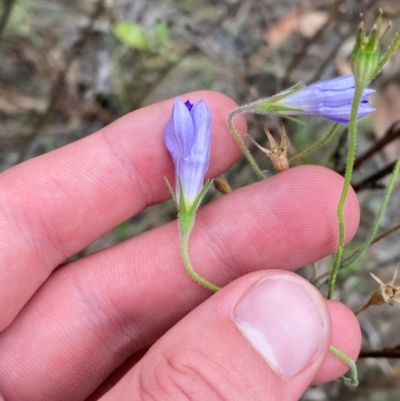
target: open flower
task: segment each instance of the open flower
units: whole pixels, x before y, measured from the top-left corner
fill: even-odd
[[[272,103],[278,110],[278,114],[289,115],[318,115],[339,123],[348,123],[350,119],[351,107],[355,89],[355,80],[353,74],[308,85],[298,90],[287,90],[288,94],[283,93],[276,96],[276,101]],[[376,91],[367,87],[363,92],[357,118],[361,118],[376,110],[369,105],[369,96]]]
[[[176,199],[179,204],[183,200],[186,208],[190,208],[197,200],[203,188],[205,174],[208,168],[210,156],[210,152],[211,132],[210,128],[211,120],[211,114],[205,101],[201,99],[198,103],[194,104],[187,100],[184,104],[178,97],[174,105],[171,117],[165,128],[164,135],[164,139],[167,147],[172,157],[175,167],[175,189]]]

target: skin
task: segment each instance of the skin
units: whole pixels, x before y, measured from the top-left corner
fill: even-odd
[[[188,277],[180,261],[177,222],[168,223],[124,242],[68,264],[61,264],[117,225],[149,206],[162,202],[170,197],[163,177],[173,181],[173,164],[163,142],[163,129],[170,116],[174,98],[126,115],[98,132],[74,143],[11,168],[0,175],[0,229],[3,237],[0,243],[0,400],[19,401],[103,400],[160,399],[170,400],[236,399],[237,394],[251,394],[250,399],[275,399],[285,393],[287,400],[297,400],[309,385],[333,380],[346,372],[347,367],[327,351],[331,343],[354,359],[358,354],[361,340],[358,323],[351,311],[339,302],[320,300],[331,320],[330,331],[319,354],[301,373],[291,380],[283,380],[251,347],[245,359],[235,350],[242,349],[244,337],[232,328],[231,309],[237,301],[255,282],[268,275],[285,274],[334,252],[338,238],[336,208],[343,182],[342,178],[330,170],[315,166],[296,167],[267,180],[247,186],[222,197],[200,209],[190,241],[190,255],[197,272],[219,286],[226,287],[214,295],[199,286]],[[232,100],[216,92],[200,91],[180,96],[193,102],[205,98],[213,115],[211,159],[208,177],[218,176],[238,159],[240,152],[226,126],[227,115],[237,106]],[[350,192],[345,208],[346,242],[352,238],[359,223],[359,206],[354,192]],[[244,118],[235,119],[239,133],[246,133]],[[210,372],[219,378],[217,385],[206,378]],[[195,395],[184,391],[186,383],[196,390]],[[190,367],[190,376],[177,367]],[[228,366],[237,366],[237,370],[224,370]],[[226,298],[228,307],[219,307]]]

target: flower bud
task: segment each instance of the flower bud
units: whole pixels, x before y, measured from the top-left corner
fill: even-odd
[[[208,168],[210,157],[211,129],[210,130],[211,118],[211,114],[205,101],[201,100],[194,105],[188,101],[183,103],[178,97],[175,102],[171,117],[166,126],[164,132],[164,139],[167,147],[172,157],[175,167],[175,191],[177,203],[184,203],[183,207],[190,209],[197,199],[203,188],[205,174]]]
[[[366,34],[363,18],[360,23],[355,45],[353,49],[351,61],[351,67],[357,83],[365,87],[369,84],[373,77],[374,72],[379,63],[380,55],[380,46],[379,31],[382,21],[382,11],[381,9],[369,35]]]
[[[355,90],[355,81],[354,76],[350,75],[324,81],[314,83],[304,87],[298,85],[269,98],[259,100],[248,105],[251,111],[262,114],[269,113],[273,113],[284,116],[311,115],[316,115],[321,116],[335,122],[346,124],[350,121],[351,106]],[[368,88],[363,91],[360,105],[358,111],[357,118],[361,118],[376,110],[369,105],[369,96],[376,91]]]

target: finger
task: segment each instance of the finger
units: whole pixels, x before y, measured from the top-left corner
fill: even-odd
[[[38,394],[38,399],[56,399],[58,391],[73,400],[86,397],[119,365],[134,352],[152,343],[187,313],[211,294],[188,277],[180,261],[179,248],[179,234],[176,221],[125,242],[87,257],[57,270],[0,338],[0,347],[3,357],[0,361],[0,388],[11,399],[35,401],[31,394]],[[306,166],[292,169],[268,180],[243,188],[221,198],[200,209],[190,243],[190,254],[196,270],[203,276],[222,286],[250,271],[269,268],[294,269],[334,252],[337,240],[336,208],[343,183],[342,177],[327,169],[314,166]],[[350,192],[345,208],[346,236],[347,241],[354,235],[359,219],[358,203],[354,192]],[[54,361],[62,361],[49,377],[45,368],[52,365]],[[8,366],[18,366],[18,374],[11,375]],[[31,364],[38,367],[32,373]],[[83,383],[79,386],[73,385],[78,381]]]
[[[327,301],[327,305],[332,323],[332,331],[330,344],[337,348],[354,361],[357,359],[360,350],[361,342],[361,332],[357,318],[346,306],[336,301]],[[138,362],[146,354],[140,350],[138,353],[129,358],[106,379],[86,401],[96,401],[114,387]],[[313,385],[325,383],[335,380],[339,376],[343,376],[349,369],[348,365],[344,363],[330,352],[329,352],[314,378],[312,382]]]
[[[138,363],[148,351],[150,347],[146,347],[146,348],[137,352],[126,360],[126,361],[111,373],[100,385],[97,389],[84,400],[86,401],[95,401],[99,400],[102,396],[110,390],[129,372],[132,367]]]
[[[0,315],[0,331],[5,328],[56,266],[88,245],[100,236],[147,206],[165,200],[169,196],[164,177],[173,178],[173,166],[163,141],[163,130],[170,116],[174,100],[171,99],[128,114],[97,133],[74,143],[10,169],[0,176],[0,184],[2,195],[0,199],[0,215],[2,238],[0,245],[0,303],[2,307]],[[212,113],[212,129],[213,135],[209,176],[218,175],[232,164],[239,155],[239,149],[228,130],[226,121],[229,112],[237,106],[230,98],[216,92],[202,91],[181,96],[196,101],[203,97],[208,103]],[[238,119],[239,131],[244,131],[243,119]]]
[[[141,361],[110,391],[102,397],[101,401],[121,401],[135,399],[157,399],[228,400],[250,399],[257,401],[274,400],[297,401],[312,381],[327,356],[331,335],[330,318],[326,303],[319,292],[308,282],[292,273],[273,270],[249,274],[224,288],[192,312],[155,344]]]

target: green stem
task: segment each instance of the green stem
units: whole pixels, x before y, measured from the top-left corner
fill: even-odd
[[[339,123],[335,123],[331,128],[327,135],[310,147],[292,157],[289,161],[289,165],[292,165],[292,163],[306,156],[315,151],[324,145],[334,136],[338,129],[340,124]]]
[[[188,250],[188,242],[191,230],[193,226],[194,220],[194,213],[192,216],[188,216],[188,215],[180,217],[181,237],[181,254],[182,260],[186,270],[192,279],[205,288],[214,292],[217,292],[220,288],[203,278],[195,272],[190,261]],[[187,229],[182,230],[183,224],[186,228]],[[191,223],[189,225],[187,224],[191,219]],[[184,223],[181,221],[185,221]]]
[[[392,192],[394,188],[397,177],[399,173],[400,167],[400,157],[396,163],[388,186],[385,195],[383,202],[381,206],[378,214],[375,220],[372,228],[368,236],[359,250],[358,250],[346,259],[343,262],[340,266],[340,268],[345,267],[349,265],[353,262],[369,247],[374,239],[382,218],[386,209]]]
[[[340,378],[341,383],[349,384],[355,386],[359,385],[358,384],[358,378],[357,369],[356,365],[354,361],[339,350],[336,348],[332,346],[330,346],[329,351],[337,357],[343,362],[349,366],[350,370],[350,378],[344,377],[344,376]]]
[[[263,173],[252,156],[246,145],[241,138],[235,127],[233,123],[233,118],[237,115],[253,111],[253,108],[249,105],[245,105],[239,107],[231,112],[228,117],[228,126],[234,138],[238,145],[250,164],[257,176],[261,180],[266,179]]]
[[[363,86],[356,81],[355,91],[352,103],[349,127],[349,146],[346,166],[345,175],[345,179],[337,210],[337,215],[339,231],[339,240],[337,250],[335,256],[333,265],[330,276],[328,290],[327,299],[331,299],[334,291],[338,270],[340,265],[344,247],[345,235],[345,229],[343,213],[345,203],[348,193],[350,187],[356,153],[357,133],[357,120],[358,110],[364,88]]]
[[[400,32],[399,30],[396,34],[395,39],[393,40],[385,54],[382,57],[372,74],[371,81],[377,76],[384,66],[393,55],[399,46],[400,44]]]

